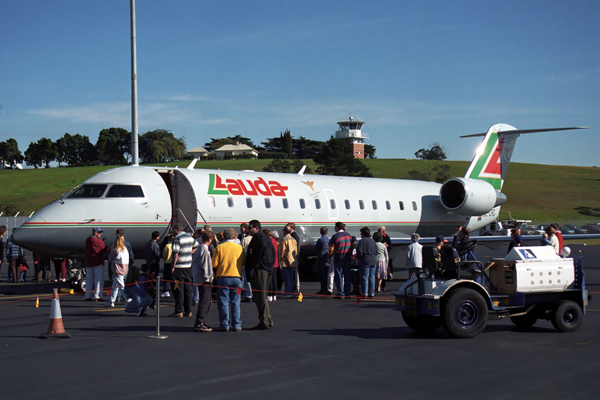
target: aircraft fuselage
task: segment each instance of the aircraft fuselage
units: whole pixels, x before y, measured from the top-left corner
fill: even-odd
[[[107,244],[114,242],[116,228],[122,228],[137,257],[143,256],[143,245],[150,239],[152,231],[159,231],[162,236],[167,233],[171,223],[180,222],[190,231],[209,223],[215,232],[231,227],[238,231],[241,223],[257,218],[266,229],[281,231],[286,223],[294,221],[304,249],[309,250],[320,236],[319,229],[325,225],[333,235],[335,221],[345,222],[349,234],[360,237],[359,228],[369,226],[373,233],[381,225],[386,226],[388,234],[396,244],[406,242],[414,232],[429,237],[441,234],[447,236],[454,235],[456,225],[468,226],[475,230],[496,219],[494,212],[481,216],[462,216],[447,210],[439,201],[440,184],[421,181],[256,172],[128,166],[108,170],[96,174],[67,196],[50,204],[30,218],[12,235],[15,243],[41,254],[74,257],[84,255],[84,242],[96,225],[103,228]]]

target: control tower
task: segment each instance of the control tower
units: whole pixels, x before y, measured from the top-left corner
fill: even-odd
[[[361,132],[362,125],[366,122],[355,119],[352,117],[347,118],[349,119],[337,122],[340,130],[335,132],[335,138],[343,140],[352,147],[354,157],[360,159],[364,159],[364,140],[369,139],[369,135]]]

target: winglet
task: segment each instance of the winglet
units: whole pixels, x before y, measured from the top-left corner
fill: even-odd
[[[192,170],[193,170],[196,163],[199,159],[198,158],[194,158],[190,163],[187,168],[187,169]]]

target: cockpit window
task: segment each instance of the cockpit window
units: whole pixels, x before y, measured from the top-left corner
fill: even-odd
[[[113,185],[109,190],[106,196],[108,198],[143,198],[144,194],[141,186],[137,185]]]
[[[73,193],[68,196],[68,198],[100,198],[105,192],[108,185],[104,184],[85,184],[78,188]]]

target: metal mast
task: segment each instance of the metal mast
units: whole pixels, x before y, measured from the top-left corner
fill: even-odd
[[[132,157],[132,166],[139,166],[138,157],[138,127],[137,92],[137,73],[136,50],[136,36],[135,13],[135,0],[130,0],[131,28],[131,62],[132,96],[132,139],[131,143]]]

